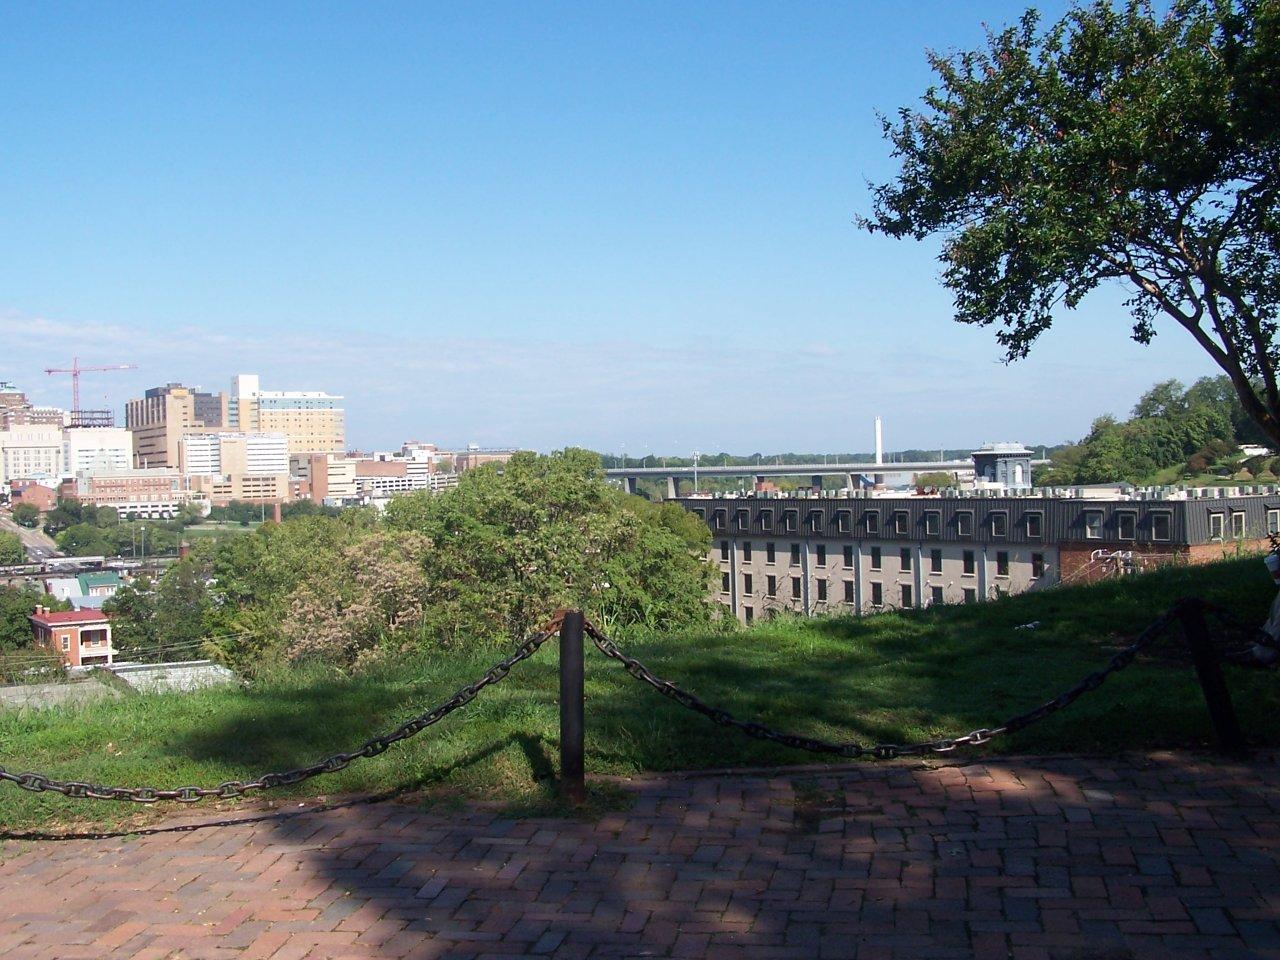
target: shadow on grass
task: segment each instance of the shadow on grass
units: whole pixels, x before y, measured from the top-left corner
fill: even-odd
[[[639,639],[623,645],[659,675],[738,716],[787,731],[839,742],[909,743],[993,726],[1071,687],[1181,596],[1196,594],[1233,606],[1246,619],[1263,615],[1269,598],[1261,565],[1254,560],[1208,568],[1178,568],[1126,581],[1026,595],[971,607],[930,609],[863,619],[835,618],[762,624],[751,630]],[[554,651],[550,646],[471,704],[375,761],[360,761],[322,784],[346,791],[439,788],[492,799],[543,804],[556,771],[557,716]],[[188,727],[170,747],[194,760],[247,774],[308,764],[328,753],[351,748],[373,733],[395,725],[419,709],[405,700],[438,702],[482,671],[474,658],[426,657],[420,667],[434,678],[429,685],[353,680],[251,691],[207,722]],[[746,738],[664,699],[589,648],[587,654],[587,759],[589,771],[624,775],[638,772],[841,761]],[[1184,663],[1146,656],[1062,713],[968,756],[1009,753],[1205,747],[1212,743],[1212,729],[1193,673]],[[1244,727],[1256,744],[1280,743],[1280,686],[1274,675],[1231,669],[1228,677]]]

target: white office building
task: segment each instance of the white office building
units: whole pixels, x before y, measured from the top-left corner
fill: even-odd
[[[185,434],[180,441],[179,460],[183,472],[188,475],[206,475],[213,476],[238,475],[261,476],[289,475],[288,437],[282,433],[242,433],[220,432],[201,434]]]
[[[64,476],[77,476],[82,474],[113,473],[129,470],[132,465],[132,433],[127,429],[110,427],[93,427],[89,428],[69,428],[62,432],[62,472]]]
[[[8,429],[0,432],[0,483],[7,484],[10,480],[29,478],[57,478],[62,474],[63,458],[63,431],[60,425],[32,424],[15,424]]]

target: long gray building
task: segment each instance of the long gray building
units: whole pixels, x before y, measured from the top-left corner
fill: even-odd
[[[721,570],[716,599],[744,623],[782,609],[801,613],[862,612],[988,600],[998,596],[1177,562],[1204,562],[1237,552],[1265,549],[1268,535],[1280,532],[1280,492],[1272,487],[1117,493],[1033,491],[1017,496],[910,496],[681,498],[678,502],[706,522],[713,537],[710,558]]]

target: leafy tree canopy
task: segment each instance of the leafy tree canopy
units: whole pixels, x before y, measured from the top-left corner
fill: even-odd
[[[26,553],[21,541],[17,535],[7,531],[0,531],[0,565],[9,565],[22,564],[26,559]]]
[[[1052,466],[1037,473],[1036,482],[1043,485],[1148,481],[1157,471],[1185,464],[1188,474],[1200,474],[1217,460],[1235,453],[1240,443],[1249,442],[1258,428],[1246,418],[1227,378],[1202,378],[1188,389],[1175,379],[1158,383],[1146,392],[1135,405],[1132,418],[1124,422],[1108,415],[1095,419],[1089,434],[1077,444],[1054,451]]]
[[[30,503],[18,503],[13,507],[12,514],[14,521],[20,525],[27,527],[33,528],[39,523],[40,513],[39,509]]]
[[[927,91],[920,109],[903,109],[883,126],[902,168],[894,180],[876,188],[874,213],[862,225],[895,237],[943,236],[943,280],[954,293],[958,321],[992,327],[1009,360],[1025,356],[1061,307],[1074,308],[1095,287],[1114,280],[1130,290],[1134,339],[1149,343],[1161,317],[1182,326],[1225,372],[1248,417],[1280,446],[1280,391],[1277,387],[1277,306],[1280,294],[1280,0],[1176,0],[1165,16],[1157,16],[1148,0],[1131,0],[1118,9],[1107,1],[1076,9],[1045,31],[1032,10],[1016,26],[989,35],[985,49],[929,58],[939,83]]]

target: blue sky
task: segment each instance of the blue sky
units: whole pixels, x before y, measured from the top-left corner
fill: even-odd
[[[1124,413],[1150,382],[1215,372],[1184,332],[1169,328],[1147,349],[1132,343],[1120,293],[1098,294],[1046,336],[1030,360],[1004,367],[990,332],[955,325],[931,246],[865,235],[852,220],[870,207],[866,184],[894,170],[875,116],[916,100],[930,80],[924,52],[979,45],[983,25],[1013,21],[1023,5],[993,2],[596,4],[8,4],[0,8],[0,379],[15,379],[42,402],[67,404],[70,385],[39,372],[79,354],[84,363],[137,362],[139,370],[84,378],[85,405],[121,404],[144,387],[172,379],[222,388],[236,372],[260,372],[266,389],[325,389],[346,395],[351,445],[384,449],[406,438],[549,449],[571,444],[628,453],[869,449],[872,417],[883,415],[890,448],[955,446],[1007,438],[1039,443],[1079,437],[1100,412]]]

